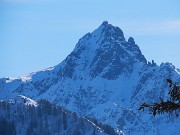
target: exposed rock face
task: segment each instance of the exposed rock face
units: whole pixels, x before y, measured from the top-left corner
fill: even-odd
[[[120,131],[121,130],[126,134],[151,134],[163,134],[167,132],[170,134],[177,132],[176,128],[170,131],[169,130],[172,124],[168,122],[165,115],[159,118],[151,120],[149,116],[144,113],[138,112],[137,109],[142,102],[152,102],[159,99],[160,97],[165,98],[167,97],[167,89],[166,78],[172,78],[175,82],[180,83],[180,73],[171,63],[163,63],[159,66],[152,62],[147,62],[147,61],[132,37],[130,37],[126,42],[123,32],[120,28],[113,26],[107,22],[103,22],[95,31],[87,34],[80,39],[72,53],[68,55],[63,62],[51,68],[42,71],[36,72],[24,77],[16,79],[6,78],[2,78],[0,81],[0,99],[12,98],[20,94],[36,99],[40,99],[44,98],[49,100],[49,101],[60,105],[72,111],[76,112],[81,116],[88,116],[93,117],[104,123],[108,123]],[[165,124],[161,126],[161,123],[167,123]]]

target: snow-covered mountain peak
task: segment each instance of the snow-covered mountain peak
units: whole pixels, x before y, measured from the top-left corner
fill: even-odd
[[[121,41],[125,40],[123,31],[118,27],[114,26],[110,24],[106,21],[104,21],[98,28],[91,33],[93,37],[103,38],[102,42],[113,42],[119,40],[117,41]]]
[[[125,41],[124,35],[122,30],[118,27],[116,27],[110,24],[106,21],[104,21],[100,26],[91,33],[88,33],[81,38],[76,46],[77,49],[80,45],[82,48],[82,44],[87,47],[93,47],[94,49],[99,48],[101,44],[111,42],[120,42]],[[96,44],[96,46],[91,45],[92,42]]]
[[[114,26],[110,24],[106,21],[104,21],[100,26],[100,27],[104,27],[104,29],[102,29],[102,34],[103,32],[106,37],[112,36],[111,37],[112,39],[113,37],[115,41],[116,40],[121,39],[121,40],[125,39],[124,36],[124,34],[122,30],[118,27]]]
[[[84,63],[83,67],[84,69],[88,68],[90,76],[93,78],[99,75],[104,78],[109,79],[116,79],[122,72],[124,73],[131,72],[133,68],[133,65],[138,62],[146,64],[147,62],[145,58],[142,54],[139,48],[135,43],[134,39],[131,36],[128,41],[125,40],[123,32],[119,27],[114,26],[110,24],[106,21],[104,21],[98,28],[91,33],[88,33],[80,39],[72,53],[68,56],[66,60],[70,62],[69,60],[71,60],[71,65],[68,65],[72,67],[76,65],[82,65],[82,61]]]
[[[100,25],[104,25],[104,26],[108,25],[108,21],[102,21],[104,22]]]
[[[154,122],[147,118],[147,121],[140,117],[139,113],[136,109],[144,102],[151,103],[159,100],[159,97],[167,98],[168,85],[166,83],[166,79],[171,78],[175,82],[180,82],[180,70],[175,68],[171,63],[162,63],[159,67],[152,59],[152,63],[148,62],[147,61],[133,38],[131,36],[127,41],[124,37],[123,31],[119,28],[112,25],[105,21],[94,31],[83,36],[76,45],[75,49],[67,56],[65,60],[56,66],[48,69],[32,73],[25,77],[15,79],[5,78],[0,79],[0,98],[5,99],[14,98],[20,94],[37,100],[42,99],[46,99],[76,113],[81,116],[88,116],[95,118],[101,122],[109,124],[118,129],[133,135],[137,132],[137,134],[146,133],[147,130],[150,135],[153,130],[156,132],[156,128],[151,129],[147,129],[147,125],[152,125],[152,124],[146,121]],[[153,125],[159,125],[157,121]],[[146,116],[143,113],[142,116]]]

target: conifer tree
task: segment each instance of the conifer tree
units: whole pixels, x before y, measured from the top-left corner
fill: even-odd
[[[179,86],[170,79],[167,79],[167,83],[169,83],[169,87],[170,89],[168,93],[170,97],[169,100],[165,101],[164,100],[163,98],[160,98],[160,102],[155,102],[151,104],[145,103],[144,103],[140,106],[139,110],[143,110],[143,112],[145,108],[148,108],[150,113],[154,115],[155,116],[157,114],[169,113],[170,114],[173,112],[175,112],[178,117],[178,113],[177,115],[176,111],[180,109],[180,86]]]

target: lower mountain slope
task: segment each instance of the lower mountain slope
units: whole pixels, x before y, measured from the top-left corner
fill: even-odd
[[[112,127],[105,125],[97,123],[99,126],[96,125],[92,122],[86,118],[81,118],[76,115],[76,113],[73,113],[61,107],[54,104],[52,104],[46,100],[41,100],[37,102],[36,102],[31,99],[21,95],[15,99],[11,99],[4,101],[0,101],[0,134],[3,135],[105,135],[110,134],[115,135],[115,133]]]

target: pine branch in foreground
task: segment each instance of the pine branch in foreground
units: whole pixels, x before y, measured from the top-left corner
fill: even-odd
[[[170,115],[174,110],[176,113],[176,110],[180,109],[180,86],[177,86],[175,82],[174,84],[171,79],[167,79],[167,83],[169,83],[169,87],[170,89],[168,93],[170,95],[170,99],[166,101],[164,101],[161,97],[160,99],[160,103],[156,102],[151,104],[143,103],[138,110],[143,110],[143,112],[145,108],[148,108],[149,109],[149,113],[154,115],[155,116],[157,114],[169,113]],[[176,115],[178,116],[177,113]]]

